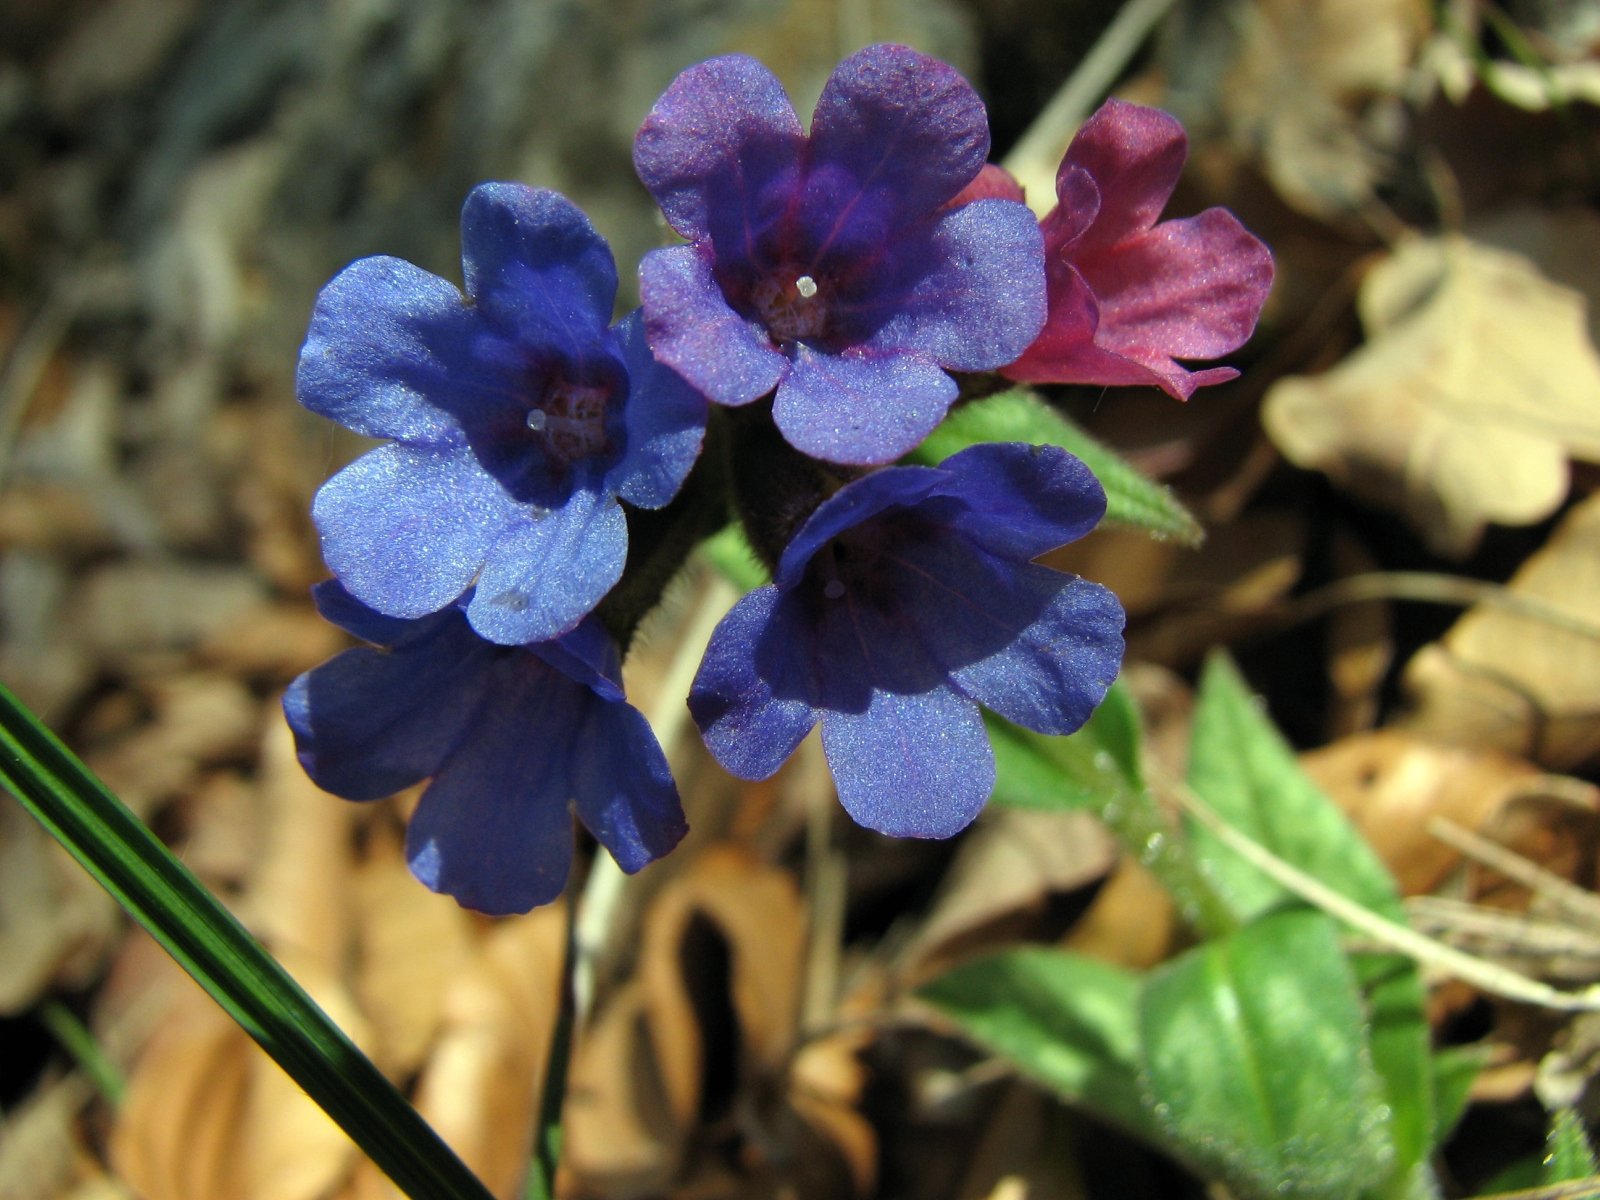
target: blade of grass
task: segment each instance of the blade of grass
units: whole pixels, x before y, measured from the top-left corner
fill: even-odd
[[[406,1194],[418,1200],[492,1200],[489,1192],[383,1075],[248,932],[149,831],[25,706],[0,684],[0,779],[22,804],[294,1080]]]

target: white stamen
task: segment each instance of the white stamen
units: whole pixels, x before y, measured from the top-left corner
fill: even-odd
[[[803,298],[810,299],[818,293],[818,286],[815,280],[809,275],[800,275],[795,282],[795,291]]]
[[[548,424],[548,416],[542,409],[534,408],[527,413],[526,424],[529,429],[535,432],[543,432]]]
[[[828,581],[825,585],[823,591],[825,598],[832,600],[840,599],[845,593],[846,589],[844,584],[839,579],[834,579]]]

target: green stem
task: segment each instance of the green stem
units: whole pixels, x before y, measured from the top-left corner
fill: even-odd
[[[82,763],[6,689],[0,685],[0,780],[40,822],[406,1194],[419,1200],[492,1200],[491,1194],[372,1063],[221,904]]]

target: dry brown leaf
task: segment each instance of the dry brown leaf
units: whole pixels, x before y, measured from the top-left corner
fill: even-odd
[[[1545,546],[1528,559],[1508,584],[1508,600],[1532,606],[1527,609],[1483,601],[1469,609],[1440,641],[1420,650],[1407,666],[1403,683],[1414,707],[1404,724],[1414,731],[1457,744],[1494,747],[1523,754],[1551,769],[1570,770],[1600,756],[1600,496],[1593,496],[1568,513]]]
[[[1348,814],[1397,879],[1403,895],[1419,895],[1434,891],[1461,863],[1460,853],[1431,835],[1427,826],[1434,817],[1444,817],[1468,830],[1488,828],[1510,803],[1537,790],[1543,772],[1528,762],[1498,751],[1442,744],[1397,728],[1349,737],[1302,756],[1301,763],[1316,782]]]
[[[1167,56],[1175,100],[1180,106],[1209,101],[1216,105],[1234,143],[1257,153],[1276,191],[1293,206],[1314,216],[1332,217],[1350,213],[1369,198],[1392,133],[1381,125],[1364,125],[1361,111],[1376,99],[1399,96],[1430,25],[1427,8],[1420,0],[1237,0],[1229,4],[1196,7],[1211,14],[1212,25],[1202,30],[1175,26],[1190,37],[1173,39],[1174,52]],[[1219,41],[1231,49],[1224,78],[1210,79]],[[1195,54],[1193,43],[1203,37],[1212,50]]]
[[[1040,812],[994,807],[961,843],[930,913],[909,944],[903,961],[909,982],[935,976],[963,953],[1028,935],[1047,917],[1050,902],[1102,880],[1116,863],[1116,845],[1101,823],[1085,811]]]
[[[20,805],[7,798],[0,802],[0,965],[0,1014],[13,1015],[28,1008],[53,985],[76,987],[84,985],[108,952],[119,928],[116,906],[100,885],[62,851]]]
[[[1453,236],[1409,241],[1373,269],[1363,284],[1359,305],[1368,343],[1320,377],[1282,379],[1269,391],[1262,419],[1277,446],[1297,465],[1322,471],[1358,495],[1401,511],[1439,553],[1461,554],[1472,548],[1486,523],[1527,524],[1549,516],[1567,494],[1569,456],[1600,461],[1600,357],[1587,334],[1584,298],[1548,279],[1522,256]]]

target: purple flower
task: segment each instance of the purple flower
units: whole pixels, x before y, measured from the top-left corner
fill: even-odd
[[[353,800],[378,799],[431,776],[409,825],[406,848],[412,871],[424,884],[491,915],[522,912],[555,899],[564,887],[573,851],[572,809],[626,871],[634,872],[672,849],[686,831],[677,793],[661,750],[643,716],[622,699],[616,647],[592,619],[556,641],[511,648],[476,636],[463,615],[466,602],[414,621],[385,617],[362,605],[334,581],[313,591],[322,615],[355,635],[388,649],[355,648],[296,678],[285,695],[284,707],[302,765],[318,787]]]
[[[938,423],[958,393],[947,371],[990,370],[1011,361],[1033,340],[1045,316],[1040,233],[1023,205],[993,198],[944,208],[983,167],[989,143],[985,110],[971,87],[951,67],[903,46],[879,45],[841,62],[822,91],[807,138],[777,78],[751,58],[731,54],[683,71],[648,115],[634,145],[635,166],[671,224],[690,244],[651,252],[639,269],[647,335],[657,356],[720,405],[743,405],[776,390],[773,416],[788,442],[808,455],[839,463],[878,464],[908,452]]]
[[[1081,462],[1058,448],[989,443],[964,450],[937,467],[889,467],[847,484],[820,506],[785,548],[772,583],[745,596],[718,625],[691,690],[689,706],[713,755],[732,773],[753,780],[771,775],[820,719],[823,745],[842,803],[858,823],[888,835],[949,837],[973,820],[994,785],[994,763],[978,704],[1026,728],[1057,735],[1079,728],[1102,698],[1120,667],[1124,615],[1114,595],[1095,584],[1034,564],[1032,558],[1088,532],[1104,513],[1101,485]]]
[[[637,313],[609,329],[618,278],[609,248],[578,209],[555,192],[495,182],[474,188],[461,213],[466,297],[450,283],[394,257],[355,261],[330,282],[318,298],[298,370],[301,403],[361,434],[393,440],[349,465],[320,489],[313,510],[327,563],[353,595],[382,614],[411,619],[441,609],[476,583],[467,618],[482,636],[509,645],[548,640],[574,627],[617,581],[625,561],[627,534],[619,498],[644,508],[660,507],[672,498],[699,453],[705,423],[705,400],[650,356]]]
[[[1213,207],[1195,217],[1156,223],[1175,187],[1187,155],[1187,139],[1177,118],[1155,109],[1110,99],[1080,128],[1057,174],[1058,206],[1043,220],[1049,292],[1049,317],[1037,341],[1002,374],[1018,381],[1157,386],[1182,401],[1200,387],[1236,378],[1238,371],[1220,366],[1191,373],[1174,359],[1211,359],[1238,349],[1252,333],[1271,286],[1274,268],[1269,250],[1227,210]]]

